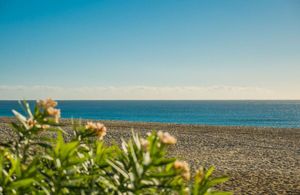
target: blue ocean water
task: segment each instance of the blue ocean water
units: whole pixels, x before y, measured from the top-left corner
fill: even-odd
[[[78,118],[89,119],[112,120],[138,121],[189,124],[223,125],[228,126],[254,126],[277,127],[283,127],[300,128],[300,101],[103,101],[99,101],[58,101],[59,107],[62,111],[62,118]],[[12,109],[21,110],[17,101],[0,101],[0,116],[12,116]],[[29,104],[33,105],[35,103],[31,100]]]

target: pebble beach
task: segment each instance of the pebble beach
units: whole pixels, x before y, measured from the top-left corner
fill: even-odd
[[[170,148],[170,156],[174,156],[189,162],[193,171],[201,165],[207,166],[214,165],[216,169],[215,175],[228,175],[232,179],[219,187],[220,189],[233,191],[236,194],[300,194],[300,129],[284,128],[233,127],[192,125],[167,124],[117,121],[99,121],[105,124],[108,129],[105,141],[109,144],[114,142],[119,143],[121,138],[129,138],[131,133],[131,128],[143,135],[152,130],[159,130],[166,131],[177,137],[178,142],[174,147]],[[9,126],[10,118],[0,118],[0,142],[4,142],[14,136]],[[62,123],[66,129],[70,129],[70,120],[64,119]]]

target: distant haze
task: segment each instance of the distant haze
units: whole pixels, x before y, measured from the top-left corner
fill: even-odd
[[[1,0],[0,5],[0,99],[38,99],[51,96],[56,99],[198,99],[300,99],[300,0],[274,0],[230,1],[216,0],[198,1],[194,0],[184,1],[165,0],[161,1],[139,1],[133,0],[99,1],[93,0],[89,1],[17,0]]]
[[[61,87],[39,86],[0,86],[1,100],[20,99],[41,99],[49,97],[62,100],[78,100],[82,99],[87,100],[182,100],[237,100],[241,99],[243,100],[260,99],[264,100],[283,99],[296,99],[300,96],[293,96],[293,94],[277,94],[271,90],[261,88],[249,87],[223,86],[219,86],[199,87],[195,86],[173,87],[158,87],[140,86],[118,87]]]

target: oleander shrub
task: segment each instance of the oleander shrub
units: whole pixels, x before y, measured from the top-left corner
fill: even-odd
[[[60,110],[56,108],[58,102],[49,99],[36,102],[34,110],[30,109],[29,105],[25,100],[21,103],[25,116],[14,110],[13,111],[17,120],[11,124],[17,137],[5,143],[1,143],[0,156],[0,194],[191,194],[195,195],[206,194],[232,194],[228,192],[214,191],[214,186],[227,181],[228,177],[220,177],[216,178],[212,176],[214,170],[213,166],[207,170],[201,167],[194,175],[190,173],[189,165],[183,161],[168,157],[167,151],[170,146],[176,143],[176,138],[166,132],[154,131],[145,138],[141,138],[137,133],[132,132],[132,137],[129,141],[122,140],[121,146],[116,145],[108,146],[104,144],[103,139],[107,132],[106,128],[103,124],[90,122],[84,125],[73,123],[72,131],[73,135],[67,142],[64,138],[65,132],[59,124]]]

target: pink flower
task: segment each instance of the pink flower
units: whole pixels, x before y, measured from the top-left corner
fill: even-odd
[[[190,180],[190,169],[188,163],[184,161],[180,161],[176,160],[174,163],[174,167],[176,170],[180,170],[181,172],[181,176],[186,180]]]
[[[176,144],[177,140],[176,138],[172,136],[167,132],[165,132],[159,131],[157,134],[161,142],[165,144]]]
[[[38,105],[46,109],[50,107],[56,107],[57,106],[57,102],[53,100],[50,98],[49,98],[45,100],[39,100],[37,103]]]
[[[37,121],[31,118],[30,118],[26,121],[26,125],[27,124],[29,129],[30,129],[37,125]]]
[[[61,114],[60,109],[52,108],[54,107],[49,107],[48,109],[47,107],[47,112],[49,115],[54,117],[55,123],[59,123],[59,121]]]
[[[46,124],[40,125],[41,124],[37,124],[36,127],[44,130],[50,128],[50,126]]]
[[[105,124],[99,123],[87,122],[86,126],[84,127],[88,130],[91,130],[92,131],[97,135],[100,140],[103,139],[103,138],[106,134],[107,129],[106,128],[104,125]]]

